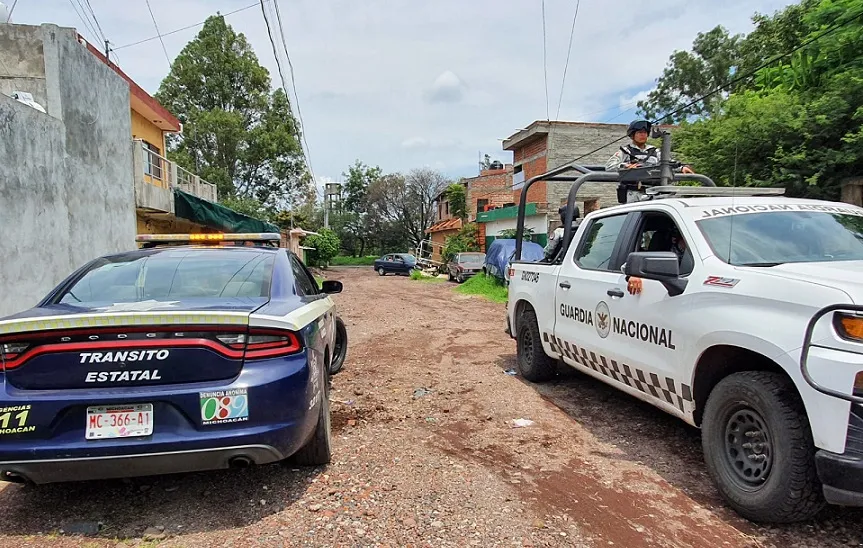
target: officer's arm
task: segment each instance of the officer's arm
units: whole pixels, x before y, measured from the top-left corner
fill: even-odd
[[[618,171],[622,166],[622,153],[619,149],[610,157],[606,164],[605,169],[607,171]]]

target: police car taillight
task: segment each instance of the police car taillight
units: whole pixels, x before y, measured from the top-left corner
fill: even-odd
[[[299,352],[302,347],[296,334],[290,331],[274,329],[258,329],[252,328],[248,334],[221,334],[217,337],[222,343],[232,348],[245,350],[244,359],[259,359],[285,356]]]
[[[511,279],[513,278],[515,274],[515,270],[514,267],[509,267],[508,270],[508,278]]]
[[[0,343],[0,364],[5,369],[9,365],[16,361],[30,346],[28,343],[17,343],[13,342],[11,343]]]

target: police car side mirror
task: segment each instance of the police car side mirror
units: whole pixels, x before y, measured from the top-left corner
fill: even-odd
[[[342,282],[333,280],[327,280],[322,282],[321,287],[321,291],[326,294],[334,294],[341,293],[343,288]]]
[[[624,274],[650,280],[660,281],[667,290],[670,296],[676,296],[682,294],[687,284],[687,280],[680,277],[680,267],[677,255],[672,252],[634,252],[629,254],[624,267]]]

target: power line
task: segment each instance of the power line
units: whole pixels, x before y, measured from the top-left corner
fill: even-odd
[[[88,7],[93,20],[94,21],[103,40],[108,40],[98,21],[94,11],[90,3],[90,0],[86,0],[87,7]]]
[[[311,152],[306,137],[305,125],[303,119],[301,111],[298,93],[296,87],[296,82],[293,65],[290,56],[285,39],[284,30],[280,14],[279,4],[279,0],[273,0],[277,17],[278,24],[284,49],[289,67],[292,87],[294,94],[300,126],[301,137],[306,149],[306,157],[311,175],[316,184],[314,172],[311,161]]]
[[[541,4],[542,8],[542,20],[543,42],[543,66],[544,70],[545,92],[547,120],[550,120],[549,99],[548,85],[547,64],[546,28],[545,0],[542,0]]]
[[[73,0],[69,0],[69,2],[76,14],[84,25],[84,29],[81,29],[89,33],[91,37],[95,37],[94,43],[99,43],[99,37],[97,32],[93,28],[89,20],[80,13],[78,7]]]
[[[154,36],[118,47],[113,49],[114,51],[142,44],[154,40],[158,39],[203,25],[207,21],[202,21],[197,23]],[[259,6],[258,2],[257,2],[221,15],[223,17],[235,14]],[[271,0],[263,0],[265,3]]]
[[[861,12],[850,18],[842,22],[838,22],[833,25],[819,34],[803,42],[797,46],[786,52],[771,58],[747,72],[734,78],[703,95],[668,113],[666,113],[650,123],[657,124],[662,120],[684,112],[694,105],[712,96],[729,87],[753,76],[762,69],[800,50],[860,18],[863,17],[863,10]],[[570,161],[574,162],[597,152],[628,137],[622,136],[596,149],[575,158]]]
[[[170,68],[172,65],[171,60],[166,48],[162,35],[161,35],[153,12],[151,8],[149,0],[145,0],[146,4],[152,20],[154,24],[155,29],[160,42],[167,61]]]
[[[580,0],[577,0],[574,17],[572,23],[567,55],[563,72],[561,87],[558,106],[557,108],[556,119],[559,119],[560,111],[562,103],[562,98],[564,93],[566,76],[571,54],[575,28],[580,5]]]
[[[277,66],[277,68],[283,89],[287,96],[287,83],[283,72],[278,49],[271,28],[270,22],[264,4],[264,0],[259,1],[261,9],[267,29],[268,36],[270,41]],[[300,145],[301,150],[303,153],[304,160],[313,178],[315,177],[303,143],[304,141],[304,131],[301,125],[301,121],[297,121],[300,125],[301,140]]]

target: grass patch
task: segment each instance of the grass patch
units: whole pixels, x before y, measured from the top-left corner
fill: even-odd
[[[499,282],[492,276],[488,276],[480,273],[470,278],[455,289],[457,292],[468,295],[477,295],[496,303],[506,303],[508,298],[508,289]]]
[[[445,281],[444,279],[432,276],[425,275],[421,270],[412,270],[410,274],[410,278],[416,281],[436,283]]]
[[[379,257],[375,256],[356,257],[344,256],[337,256],[332,258],[329,262],[330,266],[373,266],[375,261]]]

